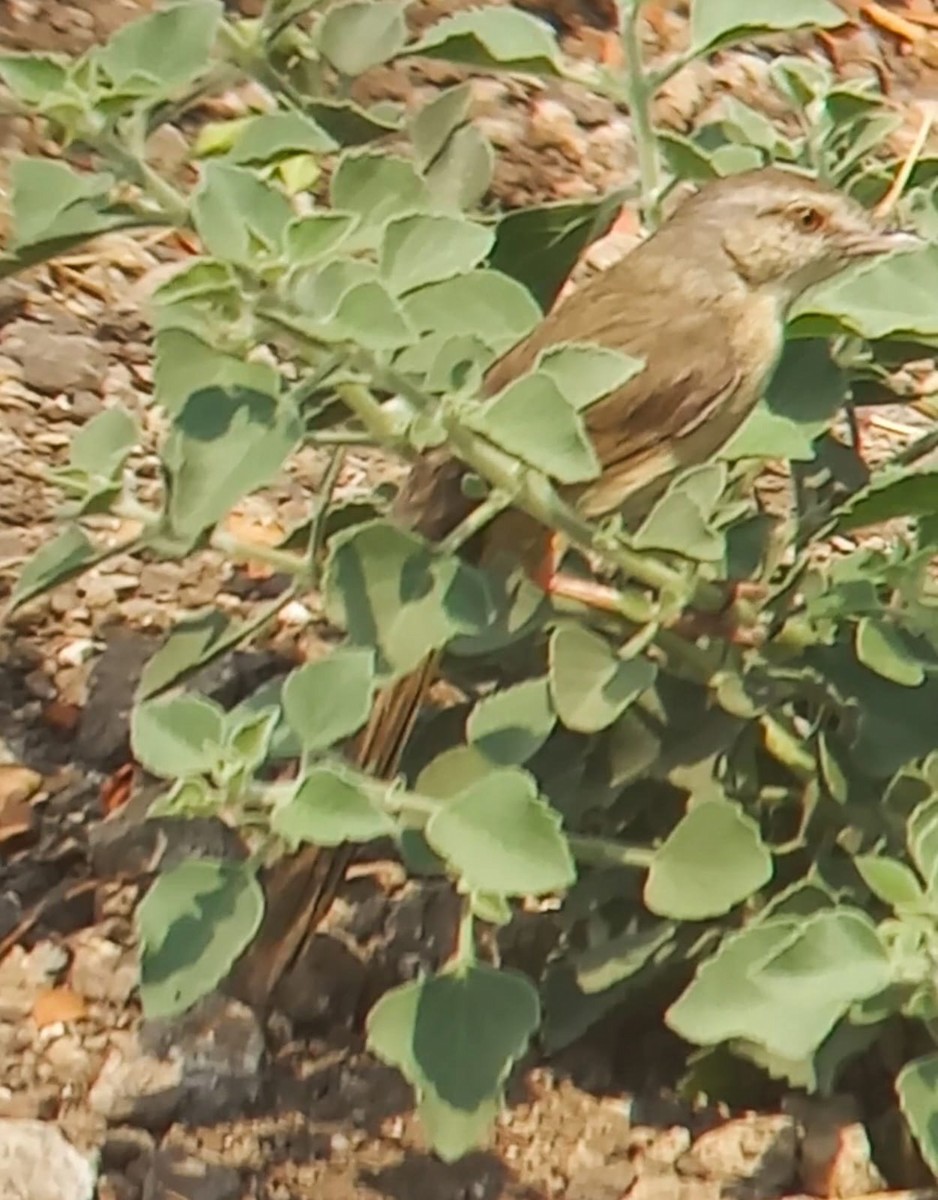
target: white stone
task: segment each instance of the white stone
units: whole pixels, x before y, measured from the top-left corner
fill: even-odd
[[[5,1200],[92,1200],[97,1172],[95,1166],[69,1143],[54,1124],[33,1120],[0,1119],[0,1196]]]

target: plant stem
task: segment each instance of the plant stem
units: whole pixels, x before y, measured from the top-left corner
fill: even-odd
[[[642,0],[625,0],[621,37],[627,74],[625,88],[637,150],[642,196],[642,215],[646,225],[653,228],[659,223],[661,180],[658,145],[651,118],[651,101],[654,89],[658,84],[653,77],[645,74],[639,25]]]
[[[654,858],[654,851],[650,849],[622,844],[605,838],[590,836],[568,835],[567,839],[572,853],[577,860],[587,865],[605,867],[622,867],[646,869],[650,866]]]

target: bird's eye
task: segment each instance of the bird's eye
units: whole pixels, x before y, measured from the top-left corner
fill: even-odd
[[[821,210],[812,206],[800,205],[791,210],[791,216],[799,229],[808,233],[818,232],[826,223],[826,214]]]

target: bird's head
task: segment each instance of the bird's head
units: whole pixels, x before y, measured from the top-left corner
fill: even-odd
[[[851,263],[923,245],[922,240],[907,232],[886,229],[850,197],[816,181],[778,168],[764,168],[721,179],[705,186],[679,208],[671,220],[700,236],[704,233],[719,242],[737,274],[752,288],[776,293],[781,304],[787,306],[809,287],[833,276]]]

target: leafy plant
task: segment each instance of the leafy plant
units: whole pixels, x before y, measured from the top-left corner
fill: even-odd
[[[56,479],[66,499],[62,532],[27,564],[13,592],[14,608],[115,553],[181,557],[209,543],[234,560],[265,560],[292,582],[245,625],[218,612],[193,615],[179,625],[145,670],[131,727],[135,757],[166,784],[161,813],[217,813],[243,829],[253,852],[245,863],[187,862],[160,878],[139,907],[143,1004],[149,1014],[177,1012],[220,981],[254,937],[264,908],[257,870],[295,847],[395,837],[409,862],[449,875],[464,901],[453,955],[440,971],[383,996],[368,1019],[369,1046],[411,1080],[433,1146],[453,1159],[485,1139],[510,1069],[537,1031],[554,1047],[680,967],[685,981],[664,1017],[691,1044],[724,1048],[802,1086],[829,1089],[850,1057],[909,1020],[919,1033],[895,1086],[925,1159],[938,1171],[934,1113],[938,820],[934,722],[938,669],[934,552],[938,490],[917,459],[936,443],[931,431],[835,506],[807,485],[830,472],[831,429],[842,406],[871,382],[888,385],[894,363],[935,343],[935,250],[861,270],[807,296],[792,319],[788,349],[764,403],[722,458],[681,476],[637,531],[591,527],[560,505],[551,484],[589,479],[598,469],[580,414],[643,364],[589,347],[558,347],[496,398],[477,402],[485,367],[540,320],[582,250],[609,227],[625,195],[503,213],[488,199],[493,150],[471,122],[469,85],[451,87],[411,118],[390,105],[359,106],[348,97],[355,76],[414,54],[499,71],[575,80],[628,104],[639,149],[637,203],[651,226],[674,185],[777,160],[806,168],[875,203],[897,170],[885,144],[895,120],[872,88],[840,84],[818,64],[776,56],[771,75],[792,116],[785,132],[734,98],[689,138],[653,129],[650,99],[686,63],[747,38],[844,21],[829,0],[695,0],[689,52],[654,72],[641,61],[636,1],[622,3],[623,72],[570,64],[545,24],[506,6],[467,10],[411,38],[402,2],[270,0],[260,21],[231,21],[218,0],[173,0],[79,58],[4,54],[0,78],[19,105],[47,121],[63,157],[15,164],[12,238],[0,274],[23,270],[112,229],[159,225],[189,229],[201,248],[155,295],[154,401],[165,421],[161,502],[142,504],[133,468],[138,426],[115,408],[88,423]],[[457,553],[485,518],[511,502],[591,551],[620,588],[621,617],[600,624],[551,608],[529,584],[502,590]],[[379,498],[344,508],[333,495],[346,446],[367,442],[407,458],[446,443],[473,469],[485,500],[456,534],[435,548],[388,521]],[[341,641],[326,659],[302,666],[229,712],[184,686],[196,669],[260,633],[294,597],[318,588]],[[407,752],[402,780],[375,778],[345,756],[382,686],[438,650],[469,701],[464,734],[435,721]],[[325,481],[304,524],[275,548],[239,542],[223,524],[235,503],[268,484],[302,445],[327,456]],[[277,109],[200,130],[198,182],[189,190],[160,174],[146,155],[149,135],[244,77],[263,84]],[[767,583],[763,645],[748,649],[677,637],[667,626],[689,604],[712,606],[718,577]],[[546,977],[538,981],[486,960],[476,928],[508,924],[526,898],[565,896]],[[798,509],[781,519],[759,511],[746,486],[764,458],[800,462]],[[831,536],[901,517],[909,534],[838,557],[816,553]],[[935,172],[924,161],[913,175],[902,215],[933,229]],[[82,519],[104,511],[130,519],[137,531],[119,546],[98,544]],[[536,385],[541,410],[532,428],[524,397]]]

